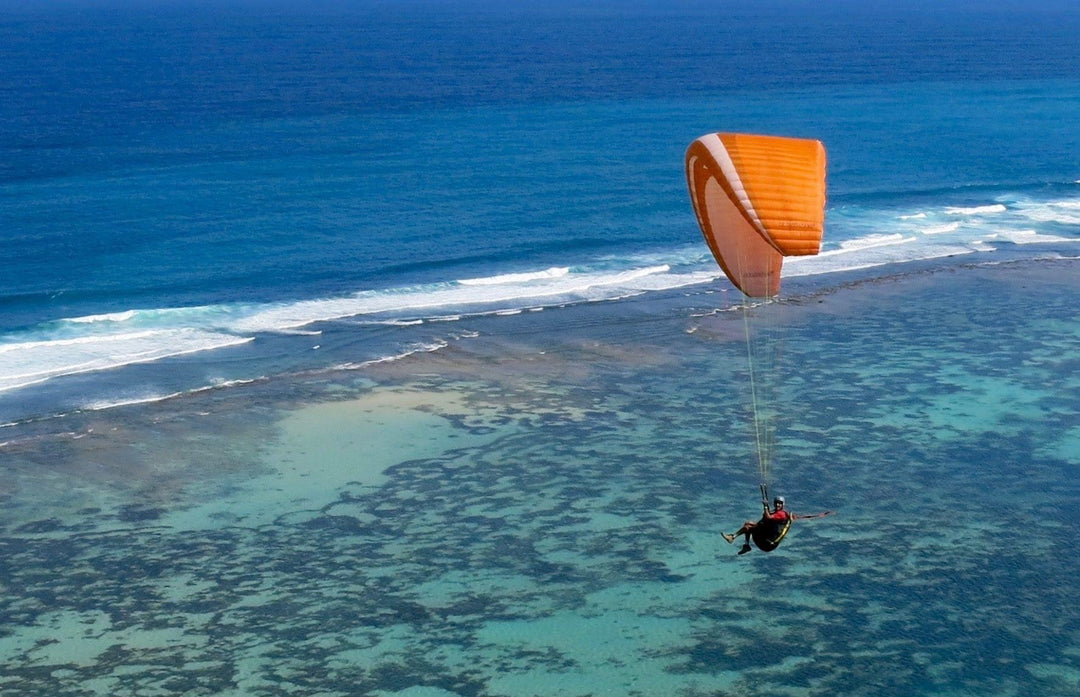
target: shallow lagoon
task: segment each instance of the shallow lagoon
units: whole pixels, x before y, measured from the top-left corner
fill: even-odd
[[[1080,690],[1080,621],[1072,507],[1080,498],[1080,330],[1075,260],[934,270],[795,296],[786,303],[781,444],[774,487],[797,513],[836,508],[837,517],[798,523],[779,551],[740,556],[718,536],[758,513],[756,469],[749,455],[742,326],[721,293],[695,291],[472,321],[477,338],[396,362],[229,388],[156,404],[83,413],[21,426],[1,448],[0,692],[23,695],[135,694],[461,696],[482,695],[1071,695]]]

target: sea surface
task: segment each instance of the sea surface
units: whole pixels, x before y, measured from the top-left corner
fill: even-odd
[[[727,2],[120,2],[0,2],[0,694],[21,695],[358,695],[414,697],[553,695],[1072,695],[1080,692],[1080,569],[1071,550],[1080,482],[1080,7],[1068,2]],[[711,258],[690,207],[681,158],[692,139],[717,130],[821,138],[829,154],[829,198],[822,254],[786,260],[780,301],[747,308]],[[719,536],[760,512],[746,333],[773,335],[783,358],[765,374],[777,434],[771,485],[797,514],[836,510],[834,517],[797,523],[778,551],[741,556]]]

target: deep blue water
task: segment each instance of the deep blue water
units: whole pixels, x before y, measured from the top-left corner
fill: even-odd
[[[0,23],[0,222],[6,245],[0,261],[0,422],[72,408],[181,392],[225,381],[394,355],[447,339],[442,331],[347,333],[348,356],[281,345],[280,331],[333,331],[317,321],[365,318],[402,320],[599,299],[707,282],[717,273],[698,236],[682,180],[681,153],[694,137],[715,130],[742,130],[821,138],[831,154],[827,249],[839,255],[803,268],[804,275],[954,254],[1069,254],[1077,237],[1080,82],[1076,77],[1080,12],[1068,3],[915,4],[899,10],[888,3],[558,3],[536,7],[479,2],[331,3],[198,3],[4,3]],[[182,353],[186,366],[167,364]]]

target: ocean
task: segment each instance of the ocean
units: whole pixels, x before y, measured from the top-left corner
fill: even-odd
[[[1080,690],[1080,627],[1070,509],[1079,500],[1080,418],[1077,251],[1080,240],[1080,9],[1067,2],[727,2],[120,2],[0,2],[0,587],[0,692],[22,695],[146,694],[267,695],[1070,695]],[[712,258],[690,208],[682,157],[691,140],[715,130],[820,138],[829,154],[825,243],[820,255],[786,260],[781,302],[746,310]],[[720,536],[760,510],[751,442],[744,316],[773,315],[784,358],[769,376],[778,420],[774,487],[797,513],[836,509],[829,520],[798,522],[780,550],[738,557]]]

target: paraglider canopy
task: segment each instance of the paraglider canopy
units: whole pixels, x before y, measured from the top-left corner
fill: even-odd
[[[737,288],[750,297],[772,297],[779,293],[783,256],[818,254],[824,227],[826,153],[821,141],[773,136],[727,133],[715,133],[700,137],[689,146],[686,155],[686,170],[691,199],[699,224],[712,252],[723,271]]]

